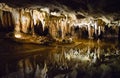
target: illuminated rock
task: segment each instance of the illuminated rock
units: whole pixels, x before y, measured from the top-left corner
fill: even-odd
[[[15,38],[21,38],[22,37],[20,33],[15,33],[14,37],[15,35]]]
[[[94,37],[98,38],[97,37],[102,35],[102,33],[105,33],[104,27],[106,23],[111,23],[109,22],[114,20],[113,19],[114,15],[106,15],[106,16],[98,14],[90,14],[83,12],[85,11],[79,12],[77,12],[65,10],[60,9],[60,11],[57,11],[53,9],[53,12],[52,9],[50,7],[34,6],[22,7],[11,7],[4,3],[0,3],[0,11],[1,27],[13,26],[14,30],[13,32],[16,33],[21,33],[29,35],[32,37],[34,37],[38,35],[41,36],[50,36],[57,41],[61,41],[65,39],[68,40],[66,39],[72,38],[73,40],[76,39],[83,38],[81,37],[93,39]],[[84,17],[82,17],[78,19],[77,16],[78,14]],[[61,6],[64,7],[65,9],[65,6]],[[48,29],[47,31],[45,30]],[[53,7],[55,7],[54,5]],[[77,27],[77,31],[76,29]],[[58,10],[58,7],[57,8]],[[45,34],[46,33],[48,34]],[[87,36],[84,36],[85,35]],[[17,36],[16,37],[17,39]]]

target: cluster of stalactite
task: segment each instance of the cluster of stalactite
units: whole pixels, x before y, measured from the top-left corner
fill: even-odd
[[[25,34],[30,34],[34,35],[36,31],[40,31],[40,32],[44,31],[45,26],[45,22],[46,14],[45,12],[41,12],[37,10],[31,10],[19,9],[17,10],[16,10],[12,13],[13,15],[14,20],[15,32],[19,33],[20,32],[27,33]],[[39,34],[38,32],[37,34]]]
[[[45,35],[45,36],[49,34],[50,35],[54,38],[64,38],[65,34],[70,32],[70,24],[67,22],[69,21],[67,16],[63,15],[57,16],[53,15],[49,15],[51,14],[46,12],[48,11],[41,11],[41,9],[27,9],[15,8],[17,9],[13,9],[9,11],[7,10],[8,11],[4,11],[4,9],[0,11],[1,17],[0,15],[1,21],[0,20],[1,24],[0,27],[4,27],[8,28],[8,26],[10,26],[14,28],[14,32],[16,36],[17,37],[21,37],[17,35],[20,35],[20,33],[30,34],[34,35],[36,34],[42,36],[40,35]]]
[[[81,22],[77,19],[75,14],[69,13],[58,13],[58,14],[54,12],[50,12],[50,9],[45,10],[40,8],[39,9],[27,8],[12,8],[4,4],[0,4],[0,27],[1,29],[4,28],[13,30],[15,34],[15,37],[21,37],[20,33],[29,34],[32,36],[36,35],[43,36],[49,35],[53,37],[55,39],[64,39],[74,37],[79,38],[83,37],[84,38],[91,38],[96,37],[94,38],[101,36],[105,31],[105,24],[106,24],[103,20],[99,19],[96,19],[92,18],[92,19],[88,17],[89,20],[86,19],[88,18],[83,19],[83,24],[81,20]],[[75,23],[79,23],[78,25]],[[117,30],[116,32],[118,32]]]
[[[71,28],[70,24],[69,24],[67,19],[64,17],[56,17],[52,16],[54,17],[51,16],[50,24],[49,29],[49,30],[51,34],[54,38],[60,38],[64,39],[67,33],[70,33],[70,28]]]
[[[0,10],[0,30],[3,29],[13,30],[14,26],[13,28],[13,24],[12,13],[11,12],[5,11]]]

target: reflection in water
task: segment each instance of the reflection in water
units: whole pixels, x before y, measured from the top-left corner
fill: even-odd
[[[1,60],[0,69],[0,77],[5,78],[97,78],[115,78],[120,77],[119,72],[120,74],[120,56],[119,58],[120,53],[119,49],[115,44],[103,43],[98,41],[97,43],[91,41],[86,43],[85,43],[78,46],[69,47],[67,46],[57,46],[52,50],[47,52],[43,52],[35,55],[31,55],[26,57],[18,58],[14,58],[7,60],[0,59]]]

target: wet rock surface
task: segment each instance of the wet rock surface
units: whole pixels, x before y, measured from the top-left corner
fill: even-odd
[[[0,72],[0,77],[4,78],[9,77],[15,78],[13,77],[20,78],[18,77],[25,78],[42,78],[46,77],[51,78],[62,78],[66,77],[71,78],[97,78],[118,78],[120,77],[119,72],[120,74],[120,49],[119,45],[116,41],[116,40],[112,42],[107,40],[108,41],[103,40],[98,42],[97,41],[89,40],[82,40],[80,45],[76,45],[62,46],[43,46],[31,44],[20,44],[6,40],[5,41],[7,42],[4,42],[4,40],[0,40],[1,47],[0,48]]]

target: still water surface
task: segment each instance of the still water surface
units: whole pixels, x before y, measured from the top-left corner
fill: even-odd
[[[119,44],[115,39],[113,40],[103,40],[99,41],[87,40],[80,40],[81,44],[64,45],[44,46],[37,45],[33,44],[25,44],[13,42],[7,39],[0,39],[0,78],[120,78],[120,49]]]

